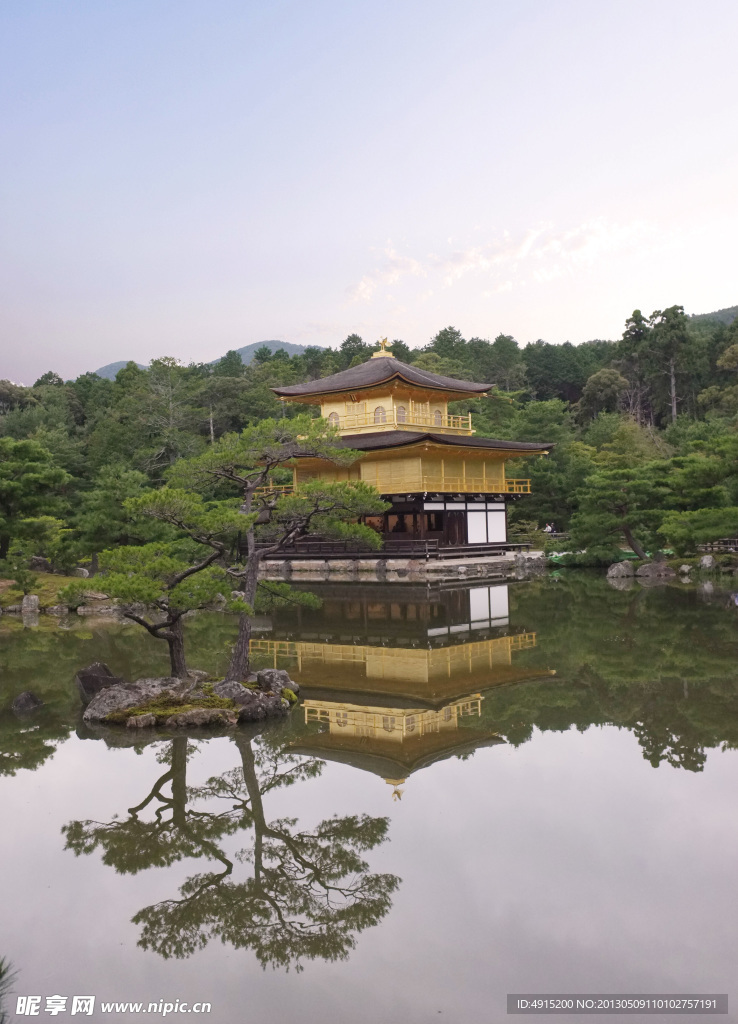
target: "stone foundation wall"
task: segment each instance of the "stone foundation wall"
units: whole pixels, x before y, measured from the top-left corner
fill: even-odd
[[[273,580],[283,580],[298,583],[336,581],[375,582],[409,582],[483,578],[509,578],[515,575],[516,564],[514,555],[430,561],[408,558],[401,559],[351,558],[307,560],[301,559],[268,560],[263,563],[261,571],[262,578]]]

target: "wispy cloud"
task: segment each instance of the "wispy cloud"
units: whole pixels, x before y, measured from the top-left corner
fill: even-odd
[[[389,241],[381,253],[381,266],[362,277],[358,284],[351,290],[350,296],[353,301],[364,302],[369,301],[374,295],[379,285],[392,286],[408,276],[423,277],[428,272],[421,262],[411,257],[400,255]]]
[[[454,248],[451,239],[447,240],[444,250],[429,253],[420,258],[400,253],[391,241],[377,254],[376,265],[348,292],[351,303],[370,303],[379,291],[399,284],[409,278],[425,278],[422,296],[429,297],[439,290],[451,288],[464,279],[478,279],[482,295],[488,296],[513,289],[530,281],[546,282],[593,266],[599,261],[614,254],[650,248],[655,234],[653,226],[640,220],[621,225],[599,217],[567,229],[558,229],[551,223],[531,228],[517,236],[507,231],[486,243]]]

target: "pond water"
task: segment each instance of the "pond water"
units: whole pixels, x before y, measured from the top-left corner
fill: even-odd
[[[96,995],[95,1020],[134,1020],[136,1012],[100,1012],[102,1002],[212,1004],[209,1022],[486,1022],[504,1019],[507,992],[728,993],[738,1000],[735,895],[738,858],[738,610],[733,596],[717,587],[710,595],[684,584],[615,590],[599,577],[580,574],[490,587],[316,586],[322,609],[282,611],[260,622],[252,652],[258,664],[284,666],[301,685],[303,701],[285,724],[226,735],[132,738],[123,731],[85,729],[73,678],[77,669],[98,659],[127,677],[166,673],[166,650],[137,628],[81,619],[29,629],[7,615],[0,619],[0,952],[18,972],[5,1008],[13,1020],[18,995],[50,996],[72,997]],[[187,624],[191,665],[222,673],[236,628],[229,616],[200,615]],[[46,702],[31,718],[18,718],[8,710],[14,695],[29,687]]]

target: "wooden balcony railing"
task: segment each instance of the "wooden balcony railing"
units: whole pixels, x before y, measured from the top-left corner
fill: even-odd
[[[256,489],[254,492],[254,498],[278,498],[284,495],[292,493],[295,487],[291,484],[287,485],[270,485]]]
[[[391,408],[386,410],[377,418],[374,412],[350,414],[340,417],[336,425],[342,430],[360,429],[370,427],[375,428],[391,426],[395,428],[420,427],[430,430],[439,430],[472,434],[471,415],[443,415],[439,413],[432,415],[424,415],[412,410],[398,416],[398,408]]]
[[[427,492],[458,493],[530,493],[530,479],[508,479],[483,476],[450,476],[438,474],[423,474],[419,487],[413,489]]]
[[[391,485],[381,480],[377,481],[373,480],[368,481],[378,488],[381,493],[416,492],[461,493],[496,493],[527,494],[531,493],[530,479],[515,478],[511,479],[482,476],[450,476],[439,474],[425,474],[417,476],[410,476],[399,481],[392,481]],[[257,498],[277,498],[293,492],[293,485],[260,487],[254,492]]]
[[[406,659],[410,656],[418,660],[427,661],[444,659],[450,662],[467,661],[489,652],[512,651],[535,648],[537,644],[537,633],[525,632],[441,649],[385,647],[263,639],[250,639],[250,653],[277,657],[303,657],[333,662],[338,661],[365,662],[369,656],[374,659],[383,658],[389,661]]]

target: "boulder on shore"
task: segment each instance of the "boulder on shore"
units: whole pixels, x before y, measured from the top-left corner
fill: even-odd
[[[79,616],[104,616],[118,615],[121,611],[120,606],[112,604],[84,605],[78,606],[76,611]]]
[[[685,563],[680,566],[678,572],[679,570],[680,575],[686,575],[690,573],[692,567],[688,564]]]
[[[654,561],[640,566],[636,571],[636,576],[641,577],[651,577],[649,578],[659,577],[664,578],[676,576],[676,572],[664,561]]]
[[[715,558],[710,554],[706,554],[701,557],[699,563],[699,568],[702,570],[710,570],[714,569],[716,565]]]
[[[632,577],[635,573],[634,567],[630,561],[626,560],[614,563],[607,569],[607,577],[610,579]]]
[[[37,594],[25,594],[22,600],[21,609],[23,615],[38,613],[40,609],[40,600]]]
[[[126,685],[126,681],[114,675],[105,663],[95,662],[79,671],[75,677],[75,682],[83,702],[87,705],[102,690],[108,687]]]
[[[34,711],[43,705],[43,701],[30,691],[24,691],[14,699],[11,706],[13,711],[16,713],[22,714]]]

